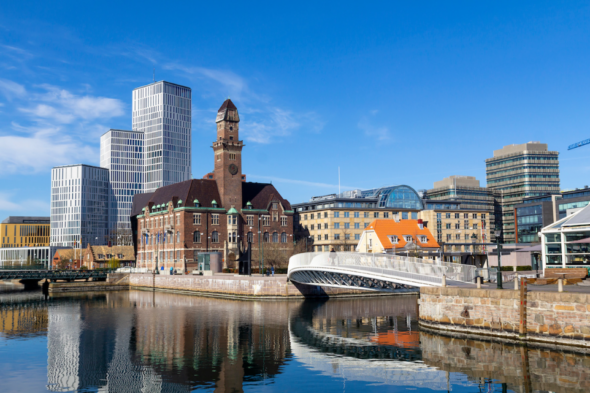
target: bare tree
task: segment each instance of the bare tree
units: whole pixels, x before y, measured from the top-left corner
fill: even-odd
[[[353,243],[351,239],[351,232],[349,228],[345,228],[341,230],[339,250],[342,251],[350,251],[350,248]]]
[[[288,266],[289,259],[293,254],[293,248],[289,247],[283,243],[264,243],[264,262],[267,267],[273,266],[276,268],[283,268]]]

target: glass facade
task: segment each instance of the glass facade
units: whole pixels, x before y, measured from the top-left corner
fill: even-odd
[[[543,225],[542,216],[543,208],[542,210],[542,205],[534,205],[530,206],[516,208],[517,214],[517,229],[518,243],[532,243],[540,241],[538,234],[541,230]]]
[[[418,194],[413,188],[403,185],[398,186],[393,186],[370,190],[362,191],[362,197],[378,198],[378,208],[394,208],[418,210],[422,210],[424,209],[421,197]]]
[[[88,244],[95,245],[100,245],[104,243],[108,233],[109,216],[108,212],[109,196],[109,174],[108,169],[85,165],[73,165],[69,166],[56,167],[52,169],[51,188],[50,223],[51,231],[50,246],[85,248]]]
[[[133,198],[136,193],[143,193],[143,150],[144,136],[143,132],[139,132],[120,130],[110,130],[102,135],[100,146],[100,166],[109,170],[110,174],[109,205],[109,219],[110,229],[130,229],[130,216]]]
[[[558,203],[558,211],[559,219],[565,218],[567,213],[568,208],[569,209],[573,209],[580,208],[584,207],[588,205],[590,201],[581,201],[577,202],[563,203]]]
[[[144,150],[144,192],[152,192],[160,187],[191,179],[191,88],[162,81],[135,89],[133,93],[132,130],[145,133]]]

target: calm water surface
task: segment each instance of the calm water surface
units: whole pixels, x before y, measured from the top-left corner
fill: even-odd
[[[590,392],[590,357],[479,341],[455,339],[419,331],[416,319],[417,297],[403,297],[318,301],[264,302],[238,301],[139,291],[83,294],[44,297],[39,291],[27,292],[0,284],[0,392],[78,391],[83,392],[182,392],[199,391],[236,392],[248,391],[353,392],[449,391],[460,392],[531,392],[535,391]]]

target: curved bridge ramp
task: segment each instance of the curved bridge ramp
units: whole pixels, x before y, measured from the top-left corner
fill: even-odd
[[[288,276],[290,280],[302,284],[343,288],[352,288],[373,291],[382,291],[389,292],[409,287],[436,286],[443,286],[443,275],[448,283],[454,281],[473,283],[476,275],[476,270],[475,266],[449,263],[445,263],[417,258],[382,254],[369,254],[350,252],[344,252],[330,253],[319,252],[315,253],[303,253],[292,256],[289,261]]]

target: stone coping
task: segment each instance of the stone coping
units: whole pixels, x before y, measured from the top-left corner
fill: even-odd
[[[511,289],[483,289],[443,287],[423,287],[419,289],[421,294],[440,296],[454,296],[480,298],[511,299],[520,300],[520,291]],[[590,293],[568,292],[529,291],[527,291],[527,301],[534,300],[561,303],[583,303],[590,304]]]

